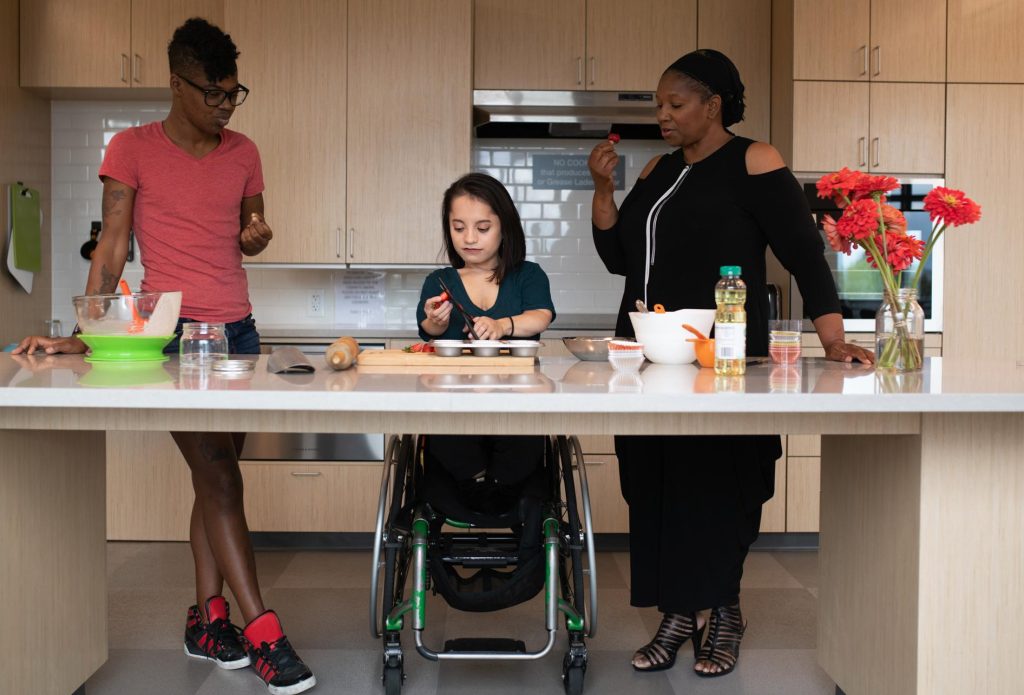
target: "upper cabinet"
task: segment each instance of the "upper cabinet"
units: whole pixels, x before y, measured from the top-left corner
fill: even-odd
[[[771,40],[772,0],[702,0],[699,5],[697,39],[698,47],[719,49],[735,63],[745,87],[745,119],[729,128],[733,133],[768,143],[770,139],[772,49]]]
[[[653,91],[663,70],[679,56],[696,48],[697,24],[697,0],[637,0],[627,3],[616,0],[475,0],[475,67],[474,86],[478,89],[501,89]]]
[[[1024,52],[1020,48],[1020,37],[1024,35],[1024,4],[1018,0],[948,0],[949,9],[948,56],[948,81],[953,82],[980,83],[1024,83]]]
[[[440,208],[444,192],[450,183],[469,171],[472,128],[472,7],[469,0],[350,0],[348,33],[349,77],[348,145],[348,222],[346,232],[346,255],[349,263],[437,264],[441,258],[442,235]]]
[[[250,97],[235,110],[230,127],[246,134],[259,147],[265,182],[264,200],[267,219],[274,232],[274,239],[263,253],[245,262],[344,263],[346,200],[346,141],[347,101],[346,2],[335,0],[226,0],[224,28],[240,48],[239,81],[251,89]]]
[[[69,88],[92,87],[119,88],[142,87],[165,87],[168,83],[167,45],[175,28],[191,16],[200,16],[218,24],[223,21],[223,0],[22,0],[20,6],[20,82],[23,87]]]
[[[480,89],[578,90],[584,88],[585,34],[586,0],[474,0],[474,88]]]
[[[942,174],[944,166],[944,118],[945,84],[860,84],[849,82],[796,81],[794,85],[793,104],[793,145],[792,168],[798,171],[817,172],[830,171],[845,167],[881,173],[910,174]]]
[[[793,0],[793,78],[801,80],[883,81],[898,82],[944,82],[946,78],[946,0],[853,0],[823,2],[819,0]]]

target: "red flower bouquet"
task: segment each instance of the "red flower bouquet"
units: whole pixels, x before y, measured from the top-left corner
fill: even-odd
[[[960,191],[942,187],[933,188],[925,197],[924,208],[929,214],[933,227],[927,244],[907,233],[907,223],[902,213],[886,203],[886,195],[900,185],[894,177],[872,175],[844,168],[822,177],[817,183],[818,197],[832,199],[843,211],[838,221],[827,215],[823,219],[823,228],[831,248],[849,255],[853,248],[863,248],[869,264],[879,270],[883,283],[883,307],[891,313],[892,335],[878,342],[877,364],[881,368],[916,369],[922,365],[921,342],[914,339],[908,327],[909,319],[908,306],[915,296],[922,269],[935,244],[949,226],[955,227],[976,222],[981,216],[980,206]],[[916,261],[921,261],[908,287],[901,287],[902,273]]]

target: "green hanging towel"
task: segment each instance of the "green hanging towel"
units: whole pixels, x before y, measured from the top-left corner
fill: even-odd
[[[19,269],[31,272],[40,272],[42,268],[40,230],[40,196],[38,191],[17,183],[10,186],[11,233],[14,256],[14,266]]]

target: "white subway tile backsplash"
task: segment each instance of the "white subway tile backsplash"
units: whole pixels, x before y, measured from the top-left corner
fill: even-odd
[[[617,310],[624,279],[607,273],[596,254],[591,237],[590,191],[533,189],[532,155],[538,154],[588,155],[594,143],[586,140],[476,140],[472,152],[473,167],[503,182],[516,203],[524,224],[528,258],[539,263],[548,273],[557,310],[563,314],[593,313],[612,314]],[[52,102],[52,200],[54,315],[71,325],[75,322],[69,297],[82,293],[89,263],[80,257],[79,248],[88,238],[90,221],[100,219],[102,187],[98,180],[98,168],[110,139],[123,128],[163,119],[170,105],[159,102]],[[248,266],[251,299],[257,320],[265,325],[279,324],[313,326],[334,324],[334,288],[347,271],[303,268],[282,269]],[[414,327],[416,306],[427,269],[383,271],[387,307],[383,318],[388,327]],[[659,142],[624,141],[617,147],[626,162],[626,185],[631,186],[648,160],[667,149]],[[325,316],[307,317],[308,294],[313,289],[325,290]],[[142,269],[138,255],[123,273],[134,288],[141,282]],[[617,191],[614,198],[620,205],[627,191]]]

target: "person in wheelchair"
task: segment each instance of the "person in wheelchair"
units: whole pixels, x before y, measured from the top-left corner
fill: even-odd
[[[526,246],[521,220],[509,193],[499,181],[485,174],[471,173],[455,181],[445,192],[442,209],[443,241],[450,266],[435,271],[425,278],[417,311],[420,337],[427,341],[436,338],[460,340],[470,333],[482,340],[523,338],[536,339],[555,317],[548,278],[538,264],[525,260]],[[502,511],[516,502],[523,484],[543,460],[544,438],[539,436],[459,436],[431,435],[428,441],[428,451],[456,481],[463,504],[476,511]]]

